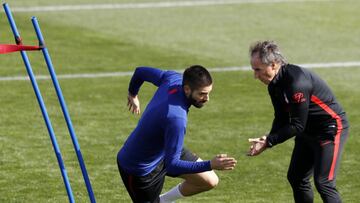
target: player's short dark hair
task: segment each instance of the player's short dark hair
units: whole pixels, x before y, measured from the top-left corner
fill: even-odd
[[[212,78],[210,74],[207,70],[207,69],[200,65],[192,65],[184,71],[183,76],[183,85],[188,85],[192,90],[208,86],[212,84]]]
[[[249,49],[249,53],[251,57],[258,53],[259,54],[259,58],[263,64],[265,64],[269,65],[273,62],[279,63],[282,65],[287,64],[287,60],[286,59],[282,54],[278,45],[273,41],[258,41],[251,45]]]

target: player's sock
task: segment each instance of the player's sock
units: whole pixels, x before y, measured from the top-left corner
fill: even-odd
[[[178,185],[172,188],[172,189],[165,193],[161,195],[160,196],[160,203],[170,203],[175,202],[175,200],[179,199],[183,197],[184,197],[181,193],[179,189],[179,188],[181,184],[178,184]]]

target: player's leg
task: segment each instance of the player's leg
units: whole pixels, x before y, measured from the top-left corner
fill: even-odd
[[[176,177],[184,179],[184,182],[176,186],[169,191],[165,193],[160,196],[160,202],[163,203],[172,202],[183,197],[194,195],[199,193],[213,189],[218,184],[219,180],[217,176],[214,171],[208,171],[203,173],[191,174],[185,174]],[[181,157],[182,160],[193,161],[202,161],[200,158],[186,149],[183,149]],[[170,176],[175,177],[177,176],[173,176],[168,174]]]
[[[159,164],[150,174],[143,176],[136,176],[126,173],[121,167],[118,161],[118,166],[121,177],[126,188],[131,198],[134,203],[156,203],[160,202],[159,196],[161,192],[164,183],[166,172],[163,167],[163,163]]]
[[[313,203],[313,192],[311,187],[310,178],[313,173],[313,156],[314,158],[313,152],[307,140],[303,137],[296,137],[295,144],[287,176],[288,180],[291,185],[293,192],[294,199],[296,203]]]
[[[189,196],[193,195],[210,190],[216,187],[219,181],[219,179],[217,175],[216,175],[214,171],[209,171],[200,173],[192,174],[185,174],[178,177],[185,179],[184,180],[184,182],[179,185],[179,189],[183,196]],[[200,157],[197,161],[201,161]]]
[[[172,189],[165,193],[160,196],[160,203],[169,203],[173,202],[178,199],[185,197],[194,195],[203,192],[213,189],[218,184],[218,180],[219,180],[216,174],[212,171],[208,171],[208,172],[199,173],[195,174],[188,174],[179,176],[179,177],[184,179],[185,181],[172,188]]]
[[[328,140],[321,141],[320,143],[317,143],[315,163],[314,174],[314,179],[315,185],[317,189],[320,194],[323,201],[327,203],[340,203],[341,199],[339,194],[336,188],[336,173],[339,166],[341,154],[342,154],[344,144],[347,138],[348,133],[348,129],[344,129],[340,137],[339,142],[336,142]]]

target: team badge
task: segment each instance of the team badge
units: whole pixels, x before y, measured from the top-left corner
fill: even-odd
[[[298,92],[296,93],[292,96],[292,98],[293,102],[296,103],[301,103],[306,101],[306,98],[305,98],[303,93],[302,92]]]

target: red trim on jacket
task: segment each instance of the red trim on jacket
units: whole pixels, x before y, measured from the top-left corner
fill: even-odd
[[[334,147],[333,158],[329,174],[328,179],[329,180],[333,180],[334,176],[335,169],[337,160],[339,153],[340,139],[341,133],[343,128],[342,123],[340,116],[336,113],[327,105],[321,100],[317,97],[313,95],[311,97],[311,101],[318,105],[325,111],[332,116],[332,118],[336,119],[337,125],[337,132],[334,141]]]

